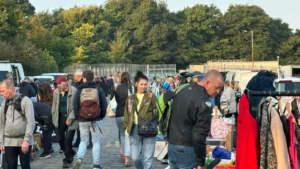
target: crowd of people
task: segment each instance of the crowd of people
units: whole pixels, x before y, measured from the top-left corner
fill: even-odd
[[[26,78],[21,85],[18,93],[15,89],[14,82],[8,79],[1,82],[0,91],[5,100],[2,102],[0,114],[0,147],[6,158],[8,169],[17,169],[19,155],[22,169],[30,169],[30,154],[33,144],[33,134],[36,129],[36,121],[41,125],[43,136],[43,149],[42,158],[50,158],[53,151],[51,137],[55,131],[60,148],[60,153],[64,153],[65,157],[62,161],[63,168],[79,169],[82,164],[88,147],[92,147],[93,169],[101,169],[100,163],[102,127],[102,122],[106,115],[107,108],[113,97],[118,104],[115,112],[115,118],[119,136],[124,163],[124,167],[134,166],[138,169],[151,169],[153,164],[156,138],[158,131],[156,104],[157,100],[164,91],[175,91],[180,85],[180,78],[171,76],[162,84],[155,80],[150,85],[148,77],[141,72],[137,72],[134,78],[127,72],[118,72],[116,77],[95,77],[92,71],[88,70],[84,71],[78,70],[74,74],[71,80],[62,75],[55,80],[56,88],[52,89],[51,85],[46,82],[39,84],[37,80],[32,83]],[[202,80],[190,84],[185,87],[175,96],[167,139],[169,144],[168,155],[171,169],[191,168],[202,169],[205,164],[206,148],[206,138],[209,133],[212,108],[211,98],[220,93],[224,83],[222,75],[217,70],[211,70],[205,74]],[[227,90],[228,83],[226,81],[224,90]],[[76,136],[75,144],[71,145]],[[73,148],[78,147],[77,153]],[[232,95],[230,90],[227,95]]]

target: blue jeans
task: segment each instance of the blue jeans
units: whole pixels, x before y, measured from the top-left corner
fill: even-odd
[[[168,155],[170,166],[171,169],[190,169],[197,168],[198,162],[197,164],[197,159],[194,150],[194,148],[189,146],[185,146],[169,144],[168,147]]]
[[[124,154],[124,156],[128,156],[129,158],[130,154],[130,142],[129,135],[128,137],[125,133],[124,126],[124,117],[116,117],[115,120],[116,118],[116,123],[120,133],[121,137],[121,147]]]
[[[89,132],[91,132],[91,134],[93,146],[92,152],[93,156],[93,164],[96,165],[100,165],[100,156],[101,144],[100,146],[101,140],[101,133],[99,129],[101,127],[102,123],[102,121],[98,120],[100,121],[90,122],[79,122],[79,126],[81,137],[81,141],[78,150],[77,155],[77,159],[82,159],[83,161],[87,148],[87,147],[89,144],[89,136],[90,138]]]
[[[138,125],[133,125],[132,130],[132,132],[130,137],[131,153],[131,157],[133,161],[136,168],[139,169],[152,169],[154,154],[155,149],[156,137],[143,137],[139,135],[138,134]]]

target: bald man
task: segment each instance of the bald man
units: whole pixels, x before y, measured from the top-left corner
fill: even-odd
[[[211,124],[212,104],[210,98],[219,93],[224,82],[221,74],[216,70],[212,70],[208,72],[200,82],[190,84],[184,88],[175,96],[172,108],[172,111],[170,119],[169,130],[167,138],[169,143],[168,148],[168,155],[171,169],[183,169],[187,168],[192,169],[203,169],[205,164],[206,150],[206,139],[209,133]]]
[[[18,156],[20,156],[21,169],[31,169],[30,164],[30,158],[32,146],[34,142],[33,134],[35,127],[35,120],[34,115],[33,104],[31,100],[27,96],[21,97],[19,93],[18,95],[15,90],[14,82],[10,80],[4,80],[0,85],[0,91],[2,95],[6,101],[2,102],[0,113],[0,147],[1,151],[5,153],[6,162],[9,169],[18,169]]]

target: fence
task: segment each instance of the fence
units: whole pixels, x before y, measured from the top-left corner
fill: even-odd
[[[118,72],[128,72],[132,75],[134,75],[137,71],[141,71],[146,74],[147,74],[148,78],[150,76],[154,77],[155,76],[159,76],[172,75],[176,74],[176,64],[148,64],[73,64],[75,65],[70,65],[65,67],[64,70],[65,73],[72,73],[76,71],[77,69],[86,70],[91,70],[94,72],[95,76],[105,76],[114,75]]]

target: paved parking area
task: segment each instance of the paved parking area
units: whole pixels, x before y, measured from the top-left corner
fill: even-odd
[[[101,141],[101,166],[105,169],[114,169],[125,168],[121,158],[120,151],[120,145],[118,139],[118,132],[116,124],[114,119],[107,117],[104,120],[104,121],[102,129],[103,133]],[[32,169],[57,169],[62,168],[62,160],[65,156],[57,151],[59,150],[59,145],[55,142],[53,146],[55,152],[53,153],[51,158],[47,159],[36,158],[32,163]],[[92,169],[93,165],[92,162],[92,156],[91,149],[89,149],[86,155],[83,163],[81,168],[84,169]],[[153,169],[164,169],[168,166],[163,164],[155,159]],[[129,167],[126,169],[134,169],[134,167]]]

